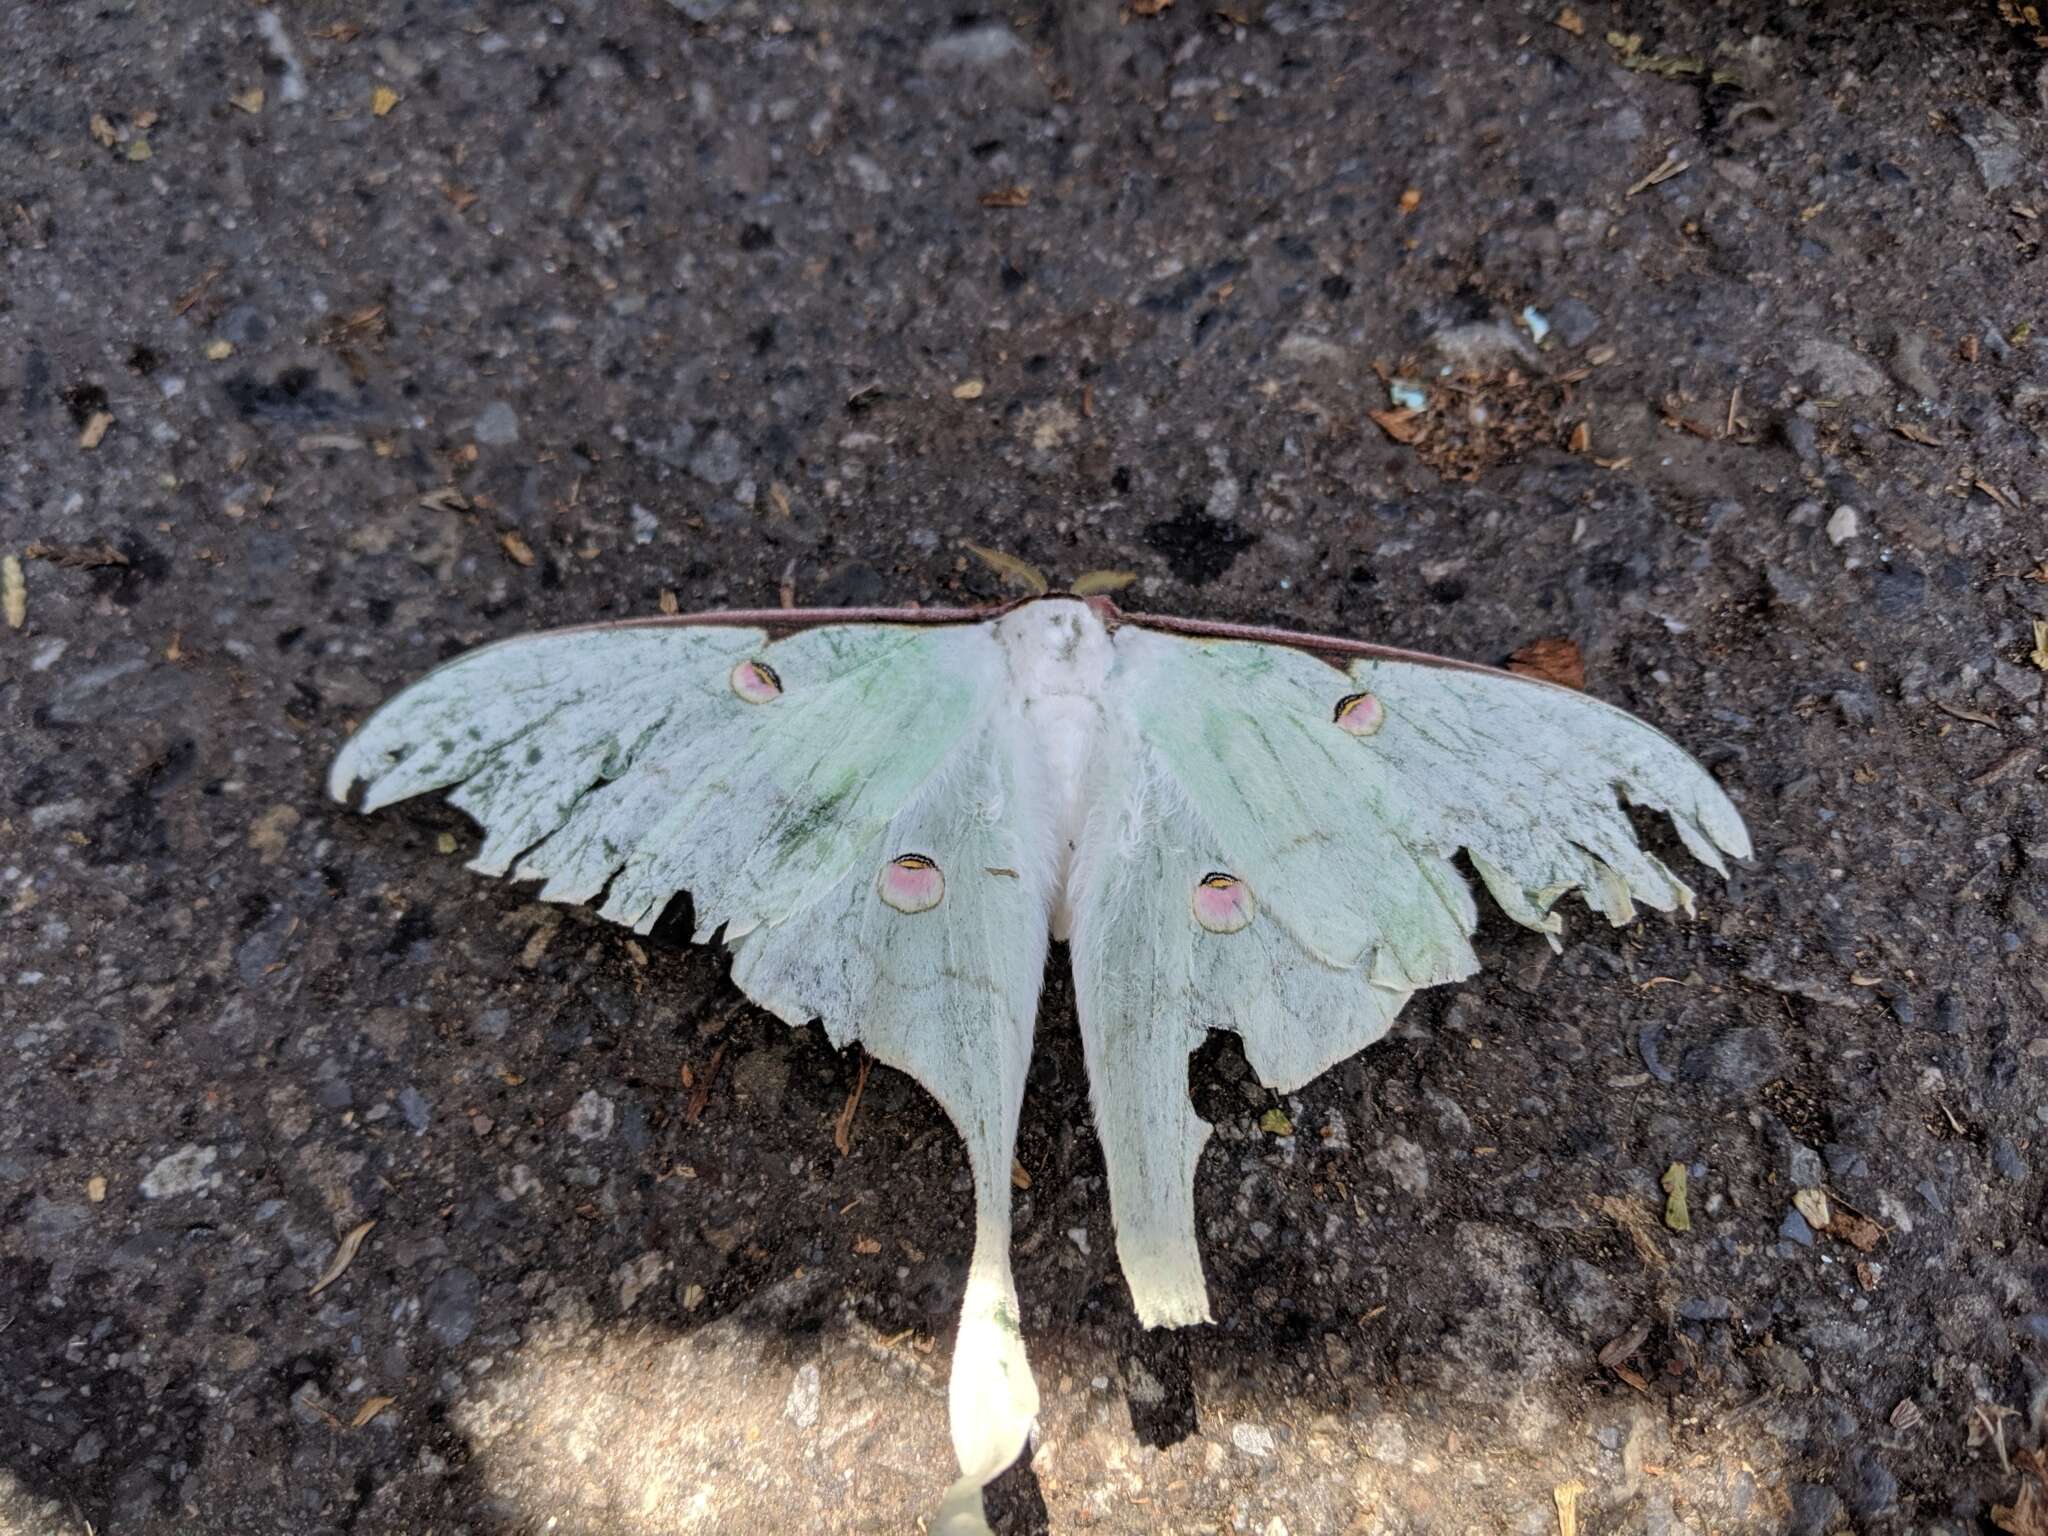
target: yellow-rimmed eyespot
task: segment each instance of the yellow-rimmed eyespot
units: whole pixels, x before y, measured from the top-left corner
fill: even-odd
[[[783,694],[782,682],[775,670],[764,661],[749,659],[740,662],[733,669],[729,678],[731,688],[738,697],[750,703],[767,703]]]
[[[1369,736],[1379,731],[1385,723],[1386,713],[1383,704],[1370,692],[1358,692],[1346,696],[1339,700],[1334,709],[1333,721],[1341,729],[1355,736]]]
[[[879,895],[885,904],[901,912],[912,914],[928,911],[939,904],[944,894],[944,877],[936,862],[924,855],[912,853],[896,857],[883,867],[879,881]]]
[[[1250,890],[1236,877],[1227,873],[1211,871],[1197,881],[1191,897],[1192,912],[1198,924],[1208,931],[1221,934],[1235,933],[1248,925],[1255,915],[1256,907]]]

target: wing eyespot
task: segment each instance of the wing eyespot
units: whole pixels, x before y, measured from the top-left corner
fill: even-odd
[[[755,659],[746,659],[735,665],[729,677],[729,682],[733,692],[744,701],[757,704],[771,701],[783,693],[783,685],[777,672],[766,662]]]
[[[878,893],[885,904],[900,912],[914,914],[930,910],[939,904],[944,894],[944,876],[937,863],[926,855],[912,853],[896,857],[883,866],[878,883]]]
[[[1238,932],[1248,925],[1256,914],[1256,904],[1248,887],[1234,875],[1213,870],[1196,881],[1191,897],[1192,914],[1199,926],[1212,933],[1227,934]]]
[[[1338,701],[1333,712],[1333,723],[1349,734],[1360,737],[1372,736],[1385,725],[1386,713],[1383,703],[1371,692],[1359,692],[1347,695]]]

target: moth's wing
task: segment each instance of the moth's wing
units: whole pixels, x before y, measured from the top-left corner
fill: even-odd
[[[465,654],[413,685],[375,712],[336,758],[328,788],[339,799],[362,779],[365,811],[441,787],[486,831],[472,869],[543,881],[541,899],[574,903],[605,896],[600,915],[647,932],[677,891],[691,892],[700,942],[724,924],[732,936],[801,908],[832,887],[979,720],[1003,667],[988,627],[849,625],[812,629],[770,644],[760,630],[696,626],[571,630],[503,642]],[[734,669],[757,660],[769,666],[781,692],[752,703],[734,686]]]
[[[1196,1114],[1188,1093],[1188,1059],[1211,1028],[1237,1032],[1262,1081],[1290,1090],[1384,1033],[1409,994],[1374,984],[1362,968],[1329,966],[1284,927],[1259,913],[1236,933],[1211,933],[1195,920],[1191,902],[1198,880],[1233,867],[1221,838],[1189,800],[1168,761],[1127,727],[1107,738],[1094,781],[1095,798],[1073,869],[1071,956],[1096,1124],[1103,1144],[1119,1258],[1144,1326],[1175,1326],[1211,1320],[1195,1234],[1193,1184],[1210,1126]]]
[[[1186,1101],[1185,1056],[1211,1027],[1236,1030],[1261,1081],[1287,1092],[1381,1035],[1412,991],[1471,974],[1477,905],[1451,860],[1462,847],[1507,914],[1555,937],[1554,902],[1573,887],[1616,924],[1629,920],[1635,899],[1664,910],[1690,903],[1690,891],[1638,843],[1621,799],[1669,812],[1685,845],[1706,862],[1749,852],[1742,821],[1714,781],[1678,747],[1639,720],[1584,695],[1519,678],[1411,662],[1368,660],[1342,672],[1294,648],[1228,641],[1198,641],[1127,627],[1117,632],[1098,794],[1074,876],[1076,991],[1126,1272],[1147,1323],[1197,1320],[1207,1313],[1194,1239],[1191,1175],[1207,1132]],[[1212,872],[1242,881],[1253,918],[1236,932],[1212,932],[1195,919],[1196,884]]]
[[[735,952],[734,981],[753,999],[795,1025],[820,1017],[836,1044],[859,1040],[880,1060],[910,1073],[935,1095],[966,1139],[976,1192],[976,1236],[954,1365],[950,1418],[964,1476],[948,1507],[969,1532],[982,1485],[1020,1452],[1038,1406],[1017,1324],[1008,1253],[1012,1151],[1048,934],[1053,834],[1035,758],[993,724],[1007,673],[988,627],[834,626],[768,643],[760,631],[694,627],[572,631],[507,642],[459,658],[393,699],[344,747],[329,780],[337,798],[367,780],[366,809],[441,787],[486,830],[476,869],[544,881],[544,899],[578,902],[605,893],[604,916],[647,930],[676,891],[691,892],[700,941],[722,927]],[[901,856],[926,859],[942,882],[938,901],[914,911],[934,890],[922,867],[883,897]]]
[[[962,1473],[936,1529],[953,1536],[982,1530],[980,1487],[1017,1457],[1035,1419],[1039,1398],[1026,1361],[1009,1261],[1011,1166],[1047,942],[1054,867],[1053,823],[1034,753],[1020,750],[1000,722],[979,729],[896,818],[865,859],[817,901],[786,921],[750,931],[735,943],[734,981],[752,998],[794,1024],[821,1017],[835,1043],[858,1038],[874,1056],[915,1076],[945,1108],[966,1141],[976,1194],[976,1239],[953,1364],[949,1419]],[[944,897],[929,911],[904,913],[886,902],[880,878],[889,859],[921,854],[943,871]]]

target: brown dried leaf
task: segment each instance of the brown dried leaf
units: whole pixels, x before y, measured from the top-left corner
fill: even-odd
[[[1032,1181],[1031,1177],[1020,1161],[1013,1157],[1011,1179],[1014,1187],[1020,1190],[1030,1189]]]
[[[93,113],[89,119],[89,132],[93,140],[105,148],[112,148],[118,140],[118,134],[107,117],[100,113]]]
[[[1938,447],[1943,446],[1942,441],[1932,433],[1916,424],[1909,422],[1894,422],[1893,429],[1896,434],[1908,440],[1925,446]]]
[[[1134,15],[1141,17],[1155,17],[1172,7],[1176,0],[1131,0],[1131,8]]]
[[[1123,590],[1136,581],[1138,575],[1134,572],[1109,569],[1087,571],[1075,578],[1068,589],[1075,596],[1084,597],[1107,594]]]
[[[1566,6],[1560,10],[1553,22],[1556,26],[1575,36],[1584,35],[1585,25],[1583,18],[1571,7]]]
[[[1422,194],[1419,188],[1410,187],[1404,190],[1400,196],[1397,205],[1399,214],[1405,216],[1415,211],[1419,206],[1422,199]]]
[[[531,567],[535,562],[535,555],[527,541],[516,531],[508,531],[501,535],[500,543],[507,556],[522,567]]]
[[[1567,445],[1569,451],[1578,454],[1587,454],[1591,447],[1590,428],[1587,422],[1582,421],[1574,425],[1569,437]]]
[[[1824,1227],[1828,1235],[1846,1243],[1860,1252],[1867,1253],[1873,1252],[1884,1235],[1884,1229],[1876,1222],[1867,1217],[1841,1209],[1831,1210],[1831,1219]]]
[[[1603,1368],[1615,1369],[1636,1353],[1646,1341],[1651,1330],[1651,1324],[1646,1320],[1639,1320],[1628,1330],[1610,1342],[1598,1352],[1598,1361]]]
[[[1574,641],[1564,636],[1548,636],[1535,639],[1513,653],[1507,661],[1507,671],[1538,678],[1580,691],[1585,688],[1585,671],[1582,653]]]
[[[318,1295],[342,1276],[355,1259],[365,1240],[377,1222],[373,1219],[364,1222],[349,1231],[340,1241],[331,1259],[308,1293],[309,1297]]]
[[[368,1424],[387,1408],[395,1404],[396,1398],[389,1396],[373,1396],[366,1399],[349,1422],[349,1429],[359,1429]]]
[[[2022,1480],[2012,1505],[1994,1505],[1990,1515],[1995,1526],[2012,1536],[2048,1536],[2048,1450],[2038,1449],[2019,1450],[2012,1459],[2020,1469]]]
[[[658,598],[658,609],[663,615],[674,616],[680,612],[679,600],[674,590],[663,587],[660,591]]]
[[[371,109],[374,116],[378,118],[386,117],[399,103],[400,97],[396,91],[385,85],[379,85],[373,89],[371,97]]]
[[[1018,587],[1031,595],[1043,595],[1049,591],[1049,584],[1043,574],[1033,565],[1007,553],[963,540],[963,546],[986,566],[1008,583]]]
[[[994,209],[1010,209],[1026,207],[1030,202],[1030,189],[1021,185],[1011,185],[982,194],[979,199],[981,206]]]
[[[881,1245],[879,1241],[869,1236],[862,1235],[856,1238],[853,1245],[854,1250],[857,1254],[871,1256],[877,1254],[881,1251]]]
[[[1426,434],[1426,424],[1421,413],[1409,408],[1403,407],[1368,411],[1369,418],[1393,440],[1403,444],[1414,444]]]
[[[262,87],[251,87],[228,96],[230,103],[246,114],[255,115],[261,112],[265,103],[265,93]]]

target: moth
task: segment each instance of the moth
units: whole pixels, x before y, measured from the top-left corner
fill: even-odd
[[[1719,872],[1750,849],[1741,816],[1708,773],[1652,726],[1582,693],[1508,672],[1354,641],[1118,610],[1107,598],[1051,594],[992,608],[733,611],[574,628],[486,645],[442,666],[380,707],[336,757],[328,789],[344,802],[360,780],[364,812],[439,789],[483,828],[472,870],[538,883],[547,902],[602,901],[601,915],[645,934],[679,892],[692,898],[697,943],[724,939],[736,985],[762,1008],[911,1074],[940,1102],[965,1140],[973,1177],[975,1233],[948,1393],[960,1477],[945,1494],[937,1530],[985,1531],[980,1489],[1022,1451],[1038,1409],[1009,1261],[1012,1154],[1049,941],[1067,944],[1121,1267],[1144,1326],[1185,1326],[1211,1319],[1196,1235],[1192,1181],[1209,1129],[1188,1098],[1188,1058],[1211,1030],[1235,1031],[1260,1082],[1285,1094],[1381,1037],[1412,993],[1472,975],[1477,906],[1458,854],[1504,913],[1558,943],[1567,891],[1618,926],[1644,906],[1692,911],[1689,888],[1639,843],[1623,803],[1663,812],[1692,856]]]

